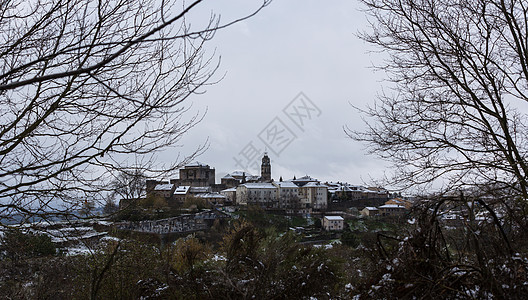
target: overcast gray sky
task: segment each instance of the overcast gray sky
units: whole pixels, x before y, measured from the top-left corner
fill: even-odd
[[[214,51],[222,59],[216,78],[226,75],[220,83],[206,88],[206,93],[192,98],[193,111],[207,112],[205,118],[182,139],[180,151],[184,154],[189,153],[199,144],[209,138],[210,148],[197,159],[216,168],[217,183],[227,173],[242,169],[244,164],[251,173],[258,174],[257,168],[263,152],[267,150],[271,159],[273,178],[277,180],[281,175],[285,180],[295,176],[310,175],[324,181],[344,181],[354,184],[362,184],[382,175],[385,169],[385,163],[367,155],[362,145],[349,139],[343,131],[345,124],[353,129],[363,128],[360,114],[349,104],[363,107],[372,102],[382,86],[382,73],[376,73],[370,68],[374,60],[380,60],[379,55],[366,53],[376,49],[357,38],[356,33],[368,29],[365,14],[360,11],[360,4],[356,1],[276,0],[254,17],[218,32],[207,48],[210,53]],[[223,22],[246,14],[258,7],[260,1],[234,0],[214,1],[214,11],[220,14]],[[206,2],[192,16],[191,22],[198,23],[201,18],[206,19],[211,10],[211,4]],[[251,161],[258,149],[257,165]]]

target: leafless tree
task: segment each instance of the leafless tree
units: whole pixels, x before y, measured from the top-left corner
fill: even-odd
[[[188,19],[190,11],[203,4],[200,0],[189,3],[167,0],[35,0],[31,1],[7,0],[0,3],[0,217],[7,218],[16,214],[28,216],[68,213],[72,207],[82,204],[81,198],[103,199],[103,194],[109,190],[109,183],[119,171],[159,173],[175,170],[186,157],[175,157],[174,164],[162,165],[155,163],[156,154],[176,144],[181,136],[201,119],[201,115],[187,115],[188,107],[183,102],[205,85],[212,83],[211,78],[218,65],[217,61],[204,52],[204,43],[213,37],[215,31],[251,16],[267,5],[270,0],[263,0],[253,14],[225,23],[220,23],[219,17],[213,14],[203,28],[190,27]]]
[[[509,295],[514,298],[526,292],[524,288],[517,288],[528,268],[524,262],[514,268],[524,271],[501,273],[501,265],[516,265],[515,253],[525,258],[525,227],[527,223],[528,177],[528,129],[527,125],[528,83],[528,2],[517,0],[362,0],[370,17],[372,32],[361,35],[364,40],[379,47],[387,59],[378,67],[388,75],[389,89],[382,93],[375,105],[365,110],[367,130],[362,132],[347,131],[354,139],[366,142],[371,152],[393,162],[396,170],[393,183],[402,187],[428,186],[440,182],[449,193],[424,201],[416,210],[417,230],[410,234],[411,243],[403,243],[399,249],[410,253],[407,258],[400,253],[402,278],[411,278],[417,269],[411,264],[427,261],[422,278],[428,278],[427,287],[438,286],[458,297],[466,295],[469,287],[476,286],[482,289],[476,297],[488,293],[499,298]],[[456,243],[445,237],[454,234],[443,226],[444,220],[441,215],[449,212],[460,218],[462,248],[455,249]],[[458,269],[470,270],[454,274],[456,286],[447,288],[442,282],[446,271],[451,272]],[[437,263],[440,276],[434,277],[432,265]],[[419,292],[413,287],[414,291],[405,291],[409,296]],[[428,258],[418,258],[417,253],[424,253]]]
[[[368,130],[361,132],[347,132],[356,139],[367,142],[372,152],[393,162],[397,169],[395,182],[404,186],[430,183],[439,178],[450,188],[492,182],[496,185],[513,189],[524,199],[528,198],[527,184],[528,166],[527,162],[528,138],[526,107],[528,100],[528,48],[527,3],[519,0],[438,1],[434,0],[362,0],[370,17],[373,31],[362,35],[364,40],[379,47],[385,55],[386,60],[377,67],[387,73],[391,89],[381,94],[377,103],[366,110]]]
[[[123,171],[117,175],[113,181],[111,181],[112,191],[111,196],[117,196],[123,199],[138,199],[145,196],[146,180],[147,176],[139,171],[135,170],[131,173]]]

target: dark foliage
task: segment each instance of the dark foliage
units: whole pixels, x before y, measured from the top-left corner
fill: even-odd
[[[521,237],[517,232],[511,231],[506,238],[499,234],[499,226],[488,219],[476,220],[470,216],[477,210],[471,208],[466,212],[470,215],[464,223],[455,227],[445,226],[442,216],[446,204],[456,205],[445,201],[436,200],[427,202],[415,209],[416,227],[407,234],[395,235],[378,235],[377,249],[378,253],[373,259],[378,265],[378,269],[362,287],[363,296],[367,298],[373,297],[380,298],[386,297],[436,299],[472,299],[477,298],[522,299],[528,291],[526,284],[528,277],[528,257],[522,241],[515,239]],[[513,247],[516,253],[510,253]]]
[[[50,236],[43,234],[36,234],[29,232],[23,232],[17,229],[10,229],[5,231],[3,237],[1,238],[0,253],[7,258],[14,260],[25,258],[37,257],[55,255],[56,253],[56,249],[55,245],[51,240]]]

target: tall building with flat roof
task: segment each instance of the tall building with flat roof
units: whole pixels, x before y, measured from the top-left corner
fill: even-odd
[[[202,187],[215,186],[215,169],[210,167],[209,165],[198,162],[194,162],[185,166],[185,167],[179,170],[179,177],[178,184],[185,186]]]

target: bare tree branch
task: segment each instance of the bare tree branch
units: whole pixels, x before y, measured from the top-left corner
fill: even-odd
[[[213,82],[212,77],[220,63],[211,55],[206,53],[204,46],[217,30],[249,18],[269,4],[269,0],[263,0],[252,14],[220,24],[219,17],[213,14],[202,28],[192,28],[186,19],[190,12],[205,4],[198,0],[188,3],[175,1],[138,0],[103,1],[99,0],[35,0],[31,1],[7,1],[0,4],[0,141],[0,218],[6,218],[15,214],[46,216],[52,209],[57,215],[66,214],[85,200],[104,202],[104,198],[112,192],[111,182],[123,172],[148,176],[166,176],[208,147],[204,144],[185,157],[175,153],[173,163],[161,164],[155,161],[160,152],[177,147],[181,136],[203,118],[203,114],[189,114],[188,98]]]

